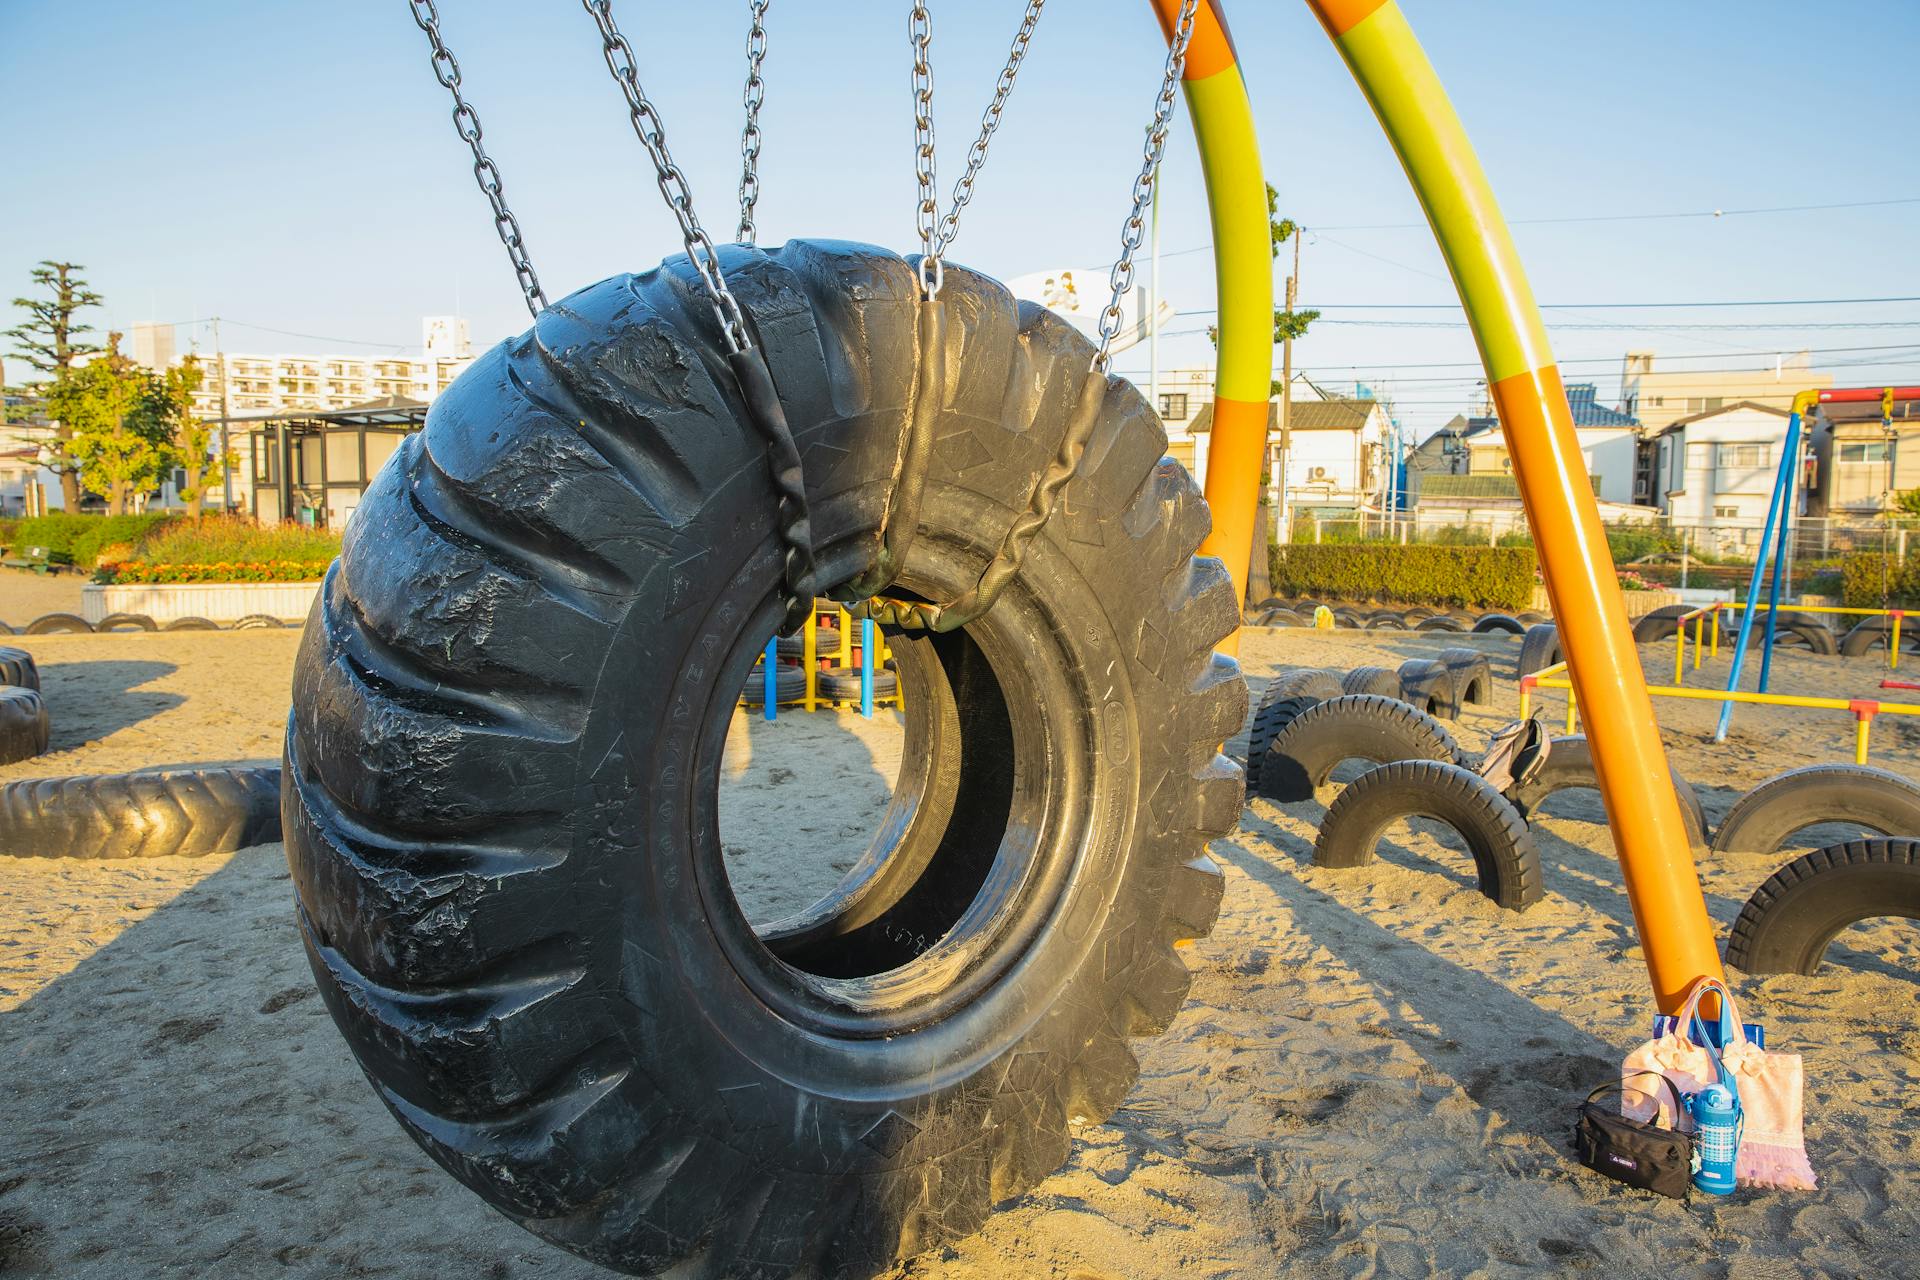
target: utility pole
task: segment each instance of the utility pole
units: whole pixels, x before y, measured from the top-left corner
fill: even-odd
[[[1283,545],[1290,543],[1291,515],[1289,496],[1291,389],[1293,326],[1290,321],[1283,337],[1283,372],[1280,414],[1280,436],[1279,491],[1277,539]],[[1293,238],[1293,269],[1285,283],[1285,309],[1290,319],[1295,309],[1300,262],[1300,247],[1301,229],[1296,225]]]
[[[227,395],[227,376],[220,336],[220,318],[216,316],[212,318],[212,334],[216,349],[216,362],[220,396],[219,443],[222,466],[222,515],[230,513],[233,507],[231,455],[229,445],[229,411]]]

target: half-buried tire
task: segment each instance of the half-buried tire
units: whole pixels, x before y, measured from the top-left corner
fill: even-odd
[[[1408,659],[1397,670],[1400,687],[1399,697],[1403,701],[1431,715],[1447,719],[1457,719],[1459,711],[1459,698],[1452,669],[1445,662],[1423,659]]]
[[[1268,681],[1250,723],[1246,779],[1247,794],[1259,794],[1258,781],[1262,761],[1275,736],[1300,712],[1314,704],[1343,694],[1342,679],[1337,673],[1322,668],[1298,668],[1282,672]]]
[[[9,646],[0,646],[0,685],[39,690],[41,685],[36,663],[31,653],[25,650]]]
[[[22,635],[39,635],[69,633],[92,633],[95,627],[85,619],[72,613],[58,612],[38,616],[22,629]]]
[[[50,739],[50,722],[44,701],[36,689],[6,685],[0,687],[0,765],[35,758],[47,749]],[[0,842],[7,837],[0,831]]]
[[[1222,880],[1202,851],[1240,815],[1242,776],[1216,749],[1244,723],[1247,695],[1235,664],[1213,649],[1239,622],[1234,586],[1218,561],[1193,556],[1209,523],[1203,501],[1138,389],[1108,380],[1084,461],[995,607],[963,631],[888,635],[909,686],[917,646],[952,691],[950,736],[903,750],[902,777],[872,845],[828,896],[793,916],[755,927],[729,886],[718,833],[716,784],[737,694],[782,615],[782,552],[764,442],[738,410],[724,346],[691,267],[682,261],[588,287],[541,313],[532,332],[478,357],[371,483],[309,620],[296,665],[284,812],[301,928],[323,997],[355,1055],[402,1126],[454,1175],[520,1224],[599,1263],[638,1273],[867,1276],[964,1234],[1067,1159],[1071,1127],[1110,1115],[1138,1074],[1126,1037],[1166,1027],[1190,981],[1172,944],[1211,928]],[[917,368],[919,292],[911,263],[873,247],[794,241],[775,251],[719,250],[802,451],[822,587],[846,582],[871,565],[920,383],[931,380],[933,440],[917,532],[892,593],[947,601],[975,583],[1061,444],[1095,349],[1065,322],[962,267],[946,268],[944,370]],[[904,691],[908,720],[942,703],[921,683]]]
[[[1548,622],[1535,624],[1529,627],[1524,635],[1519,655],[1516,676],[1524,676],[1561,662],[1564,656],[1555,623]]]
[[[1381,667],[1368,665],[1355,668],[1349,671],[1341,678],[1341,694],[1371,694],[1399,699],[1401,690],[1400,677],[1396,671]]]
[[[1726,962],[1750,974],[1815,973],[1831,941],[1842,929],[1861,921],[1883,918],[1920,919],[1920,840],[1897,838],[1849,842],[1809,852],[1782,867],[1755,891],[1732,926],[1727,948]]]
[[[192,768],[136,773],[20,780],[0,785],[0,856],[107,859],[209,856],[280,839],[280,769],[268,768]]]
[[[1313,799],[1316,789],[1326,784],[1339,763],[1356,758],[1378,764],[1407,759],[1430,759],[1453,763],[1460,759],[1456,743],[1439,721],[1400,700],[1372,695],[1351,695],[1320,702],[1300,712],[1278,733],[1259,760],[1259,794],[1281,803]]]
[[[1316,866],[1357,867],[1372,862],[1381,836],[1393,822],[1413,817],[1428,818],[1449,825],[1461,835],[1472,855],[1482,892],[1503,908],[1522,912],[1542,897],[1543,883],[1538,854],[1525,821],[1494,787],[1471,770],[1449,762],[1405,759],[1368,770],[1340,792],[1323,820],[1313,853]]]
[[[1900,774],[1860,764],[1824,764],[1794,768],[1765,781],[1734,803],[1713,841],[1714,852],[1774,853],[1795,833],[1824,823],[1842,823],[1880,835],[1920,838],[1920,786]]]
[[[1530,779],[1509,789],[1506,795],[1525,819],[1532,820],[1548,797],[1565,790],[1590,788],[1598,792],[1599,785],[1591,754],[1591,745],[1584,733],[1553,738],[1545,761]],[[1697,852],[1707,848],[1708,830],[1703,806],[1695,790],[1669,761],[1670,774],[1688,831],[1690,844]]]
[[[1465,705],[1490,706],[1494,702],[1492,678],[1489,659],[1478,650],[1462,647],[1443,649],[1435,660],[1447,667],[1452,677],[1455,708]]]

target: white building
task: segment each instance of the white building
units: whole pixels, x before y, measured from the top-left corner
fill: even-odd
[[[1710,530],[1718,550],[1753,549],[1761,537],[1783,451],[1789,414],[1785,409],[1748,401],[1739,402],[1680,418],[1652,437],[1655,472],[1660,478],[1659,507],[1674,525]]]
[[[221,396],[223,377],[228,415],[237,416],[294,409],[340,409],[391,398],[430,401],[462,372],[473,359],[466,321],[458,317],[427,317],[422,321],[423,351],[421,355],[267,355],[232,352],[199,355],[205,377],[194,402],[197,416],[217,420],[222,413]]]

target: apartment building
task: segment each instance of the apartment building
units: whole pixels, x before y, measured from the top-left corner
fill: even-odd
[[[208,419],[220,418],[223,375],[227,414],[234,417],[296,409],[338,410],[389,399],[431,401],[472,362],[467,322],[463,318],[442,316],[423,319],[422,355],[266,355],[226,352],[219,358],[201,352],[204,381],[195,398],[195,414]]]
[[[1648,440],[1660,484],[1659,507],[1673,525],[1694,528],[1711,541],[1707,549],[1721,554],[1755,549],[1762,533],[1785,444],[1789,411],[1770,404],[1741,401],[1678,419]]]
[[[1669,369],[1656,368],[1655,352],[1629,351],[1623,357],[1621,380],[1621,411],[1638,419],[1646,433],[1659,432],[1684,417],[1715,411],[1742,401],[1788,410],[1794,395],[1799,391],[1833,386],[1833,374],[1813,370],[1809,353],[1804,351],[1777,358],[1771,366],[1760,370],[1736,370],[1677,367]]]

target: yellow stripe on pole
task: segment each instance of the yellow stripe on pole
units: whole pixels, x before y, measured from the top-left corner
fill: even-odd
[[[1490,379],[1496,381],[1553,363],[1546,335],[1516,251],[1483,170],[1436,74],[1397,4],[1384,2],[1349,27],[1337,42],[1401,158],[1431,222],[1471,322]]]
[[[1233,400],[1267,402],[1272,394],[1272,252],[1264,178],[1260,168],[1251,107],[1238,67],[1230,66],[1206,78],[1187,82],[1184,89],[1198,129],[1204,128],[1200,149],[1201,166],[1209,198],[1219,307],[1220,337],[1217,394]]]

